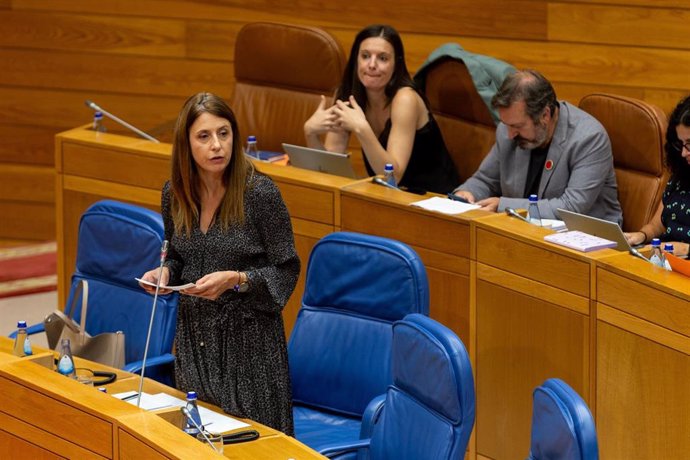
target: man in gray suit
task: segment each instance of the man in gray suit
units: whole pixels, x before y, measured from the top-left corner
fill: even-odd
[[[622,212],[617,197],[617,188],[610,142],[604,127],[589,114],[566,102],[559,102],[552,86],[546,78],[534,70],[522,70],[507,76],[492,100],[492,105],[498,110],[501,121],[496,130],[496,142],[473,176],[455,190],[455,194],[490,211],[502,211],[507,207],[528,209],[529,194],[538,194],[541,218],[558,219],[557,209],[561,208],[622,224]]]

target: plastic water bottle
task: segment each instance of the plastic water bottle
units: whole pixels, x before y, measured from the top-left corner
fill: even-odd
[[[528,218],[529,222],[533,224],[538,226],[542,226],[542,222],[538,206],[538,198],[536,194],[530,194],[529,199]]]
[[[93,131],[100,133],[106,132],[106,129],[103,123],[103,116],[102,112],[98,111],[97,110],[94,114],[93,125]]]
[[[31,355],[32,351],[30,341],[28,337],[26,321],[20,320],[17,324],[17,333],[14,344],[13,350],[13,354],[20,357],[25,356]]]
[[[674,252],[674,247],[672,243],[665,243],[664,246],[663,250],[664,256],[664,261],[665,265],[664,266],[668,271],[672,271],[672,268],[668,259],[665,254],[673,254]]]
[[[61,344],[60,351],[60,355],[58,360],[58,364],[57,371],[61,374],[71,378],[76,378],[76,374],[75,369],[73,356],[72,356],[70,340],[68,339],[62,339]]]
[[[386,163],[384,169],[384,181],[390,185],[394,187],[398,187],[397,186],[396,180],[394,174],[394,169],[393,164],[389,163]]]
[[[189,414],[185,425],[184,431],[189,434],[195,436],[199,434],[199,430],[189,419],[190,416],[196,424],[203,429],[203,427],[197,404],[197,395],[195,391],[188,391],[186,399],[186,408]]]
[[[250,135],[247,140],[247,146],[246,144],[245,154],[253,158],[259,158],[256,136]]]
[[[652,249],[652,253],[649,259],[651,263],[665,269],[665,257],[661,250],[661,244],[659,238],[653,238],[651,242]]]

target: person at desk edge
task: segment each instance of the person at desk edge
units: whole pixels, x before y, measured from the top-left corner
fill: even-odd
[[[666,163],[670,171],[670,178],[666,186],[662,197],[662,201],[652,219],[637,232],[626,233],[626,238],[631,245],[646,243],[650,242],[652,238],[658,237],[665,241],[674,241],[674,254],[679,255],[688,254],[688,243],[690,243],[690,95],[680,101],[671,114],[666,133],[666,142],[664,146]]]
[[[406,67],[402,41],[397,31],[389,25],[371,25],[359,32],[354,40],[341,84],[336,93],[334,106],[327,107],[324,95],[315,113],[305,123],[304,127],[306,140],[309,147],[338,152],[346,152],[350,134],[354,134],[361,144],[368,175],[383,174],[386,162],[393,164],[396,181],[400,187],[418,188],[444,194],[450,191],[458,182],[457,172],[443,140],[441,132],[424,99],[418,91]],[[322,144],[321,136],[325,134],[325,140]]]
[[[522,70],[507,76],[492,100],[492,105],[498,109],[501,122],[497,127],[495,144],[472,177],[453,192],[488,211],[502,211],[507,207],[528,209],[529,194],[538,194],[541,218],[558,219],[557,209],[561,208],[622,224],[622,211],[617,198],[617,187],[610,141],[604,127],[589,114],[566,102],[557,100],[555,92],[549,81],[536,70]]]
[[[232,415],[252,419],[293,436],[292,400],[284,326],[281,313],[296,285],[300,268],[288,211],[277,188],[270,178],[256,171],[242,152],[236,118],[226,102],[211,93],[199,93],[186,100],[176,122],[172,156],[172,178],[163,186],[161,206],[166,238],[171,244],[160,278],[162,287],[193,282],[195,286],[181,291],[178,310],[175,341],[175,381],[177,389],[196,391],[200,399],[216,405]],[[143,280],[157,283],[159,268],[144,273]],[[153,293],[156,289],[142,284],[146,291]],[[170,290],[161,289],[160,293],[165,294]]]

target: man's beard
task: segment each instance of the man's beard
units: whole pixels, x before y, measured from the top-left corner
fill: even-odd
[[[531,150],[542,146],[546,143],[548,135],[547,125],[543,122],[539,122],[539,124],[535,126],[535,138],[529,139],[524,138],[519,135],[514,138],[514,140],[520,148],[527,150]]]

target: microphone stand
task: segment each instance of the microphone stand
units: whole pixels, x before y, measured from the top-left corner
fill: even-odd
[[[154,296],[152,309],[146,341],[142,363],[142,367],[140,375],[140,382],[137,400],[137,407],[140,407],[141,396],[143,387],[143,380],[145,372],[146,363],[149,346],[152,330],[153,321],[154,319],[161,280],[163,266],[166,258],[169,244],[168,240],[164,240],[161,248],[159,272]]]
[[[96,111],[100,111],[109,118],[121,125],[136,133],[142,137],[155,143],[160,143],[157,139],[121,119],[114,115],[103,109],[95,103],[89,100],[85,101],[86,106]]]

